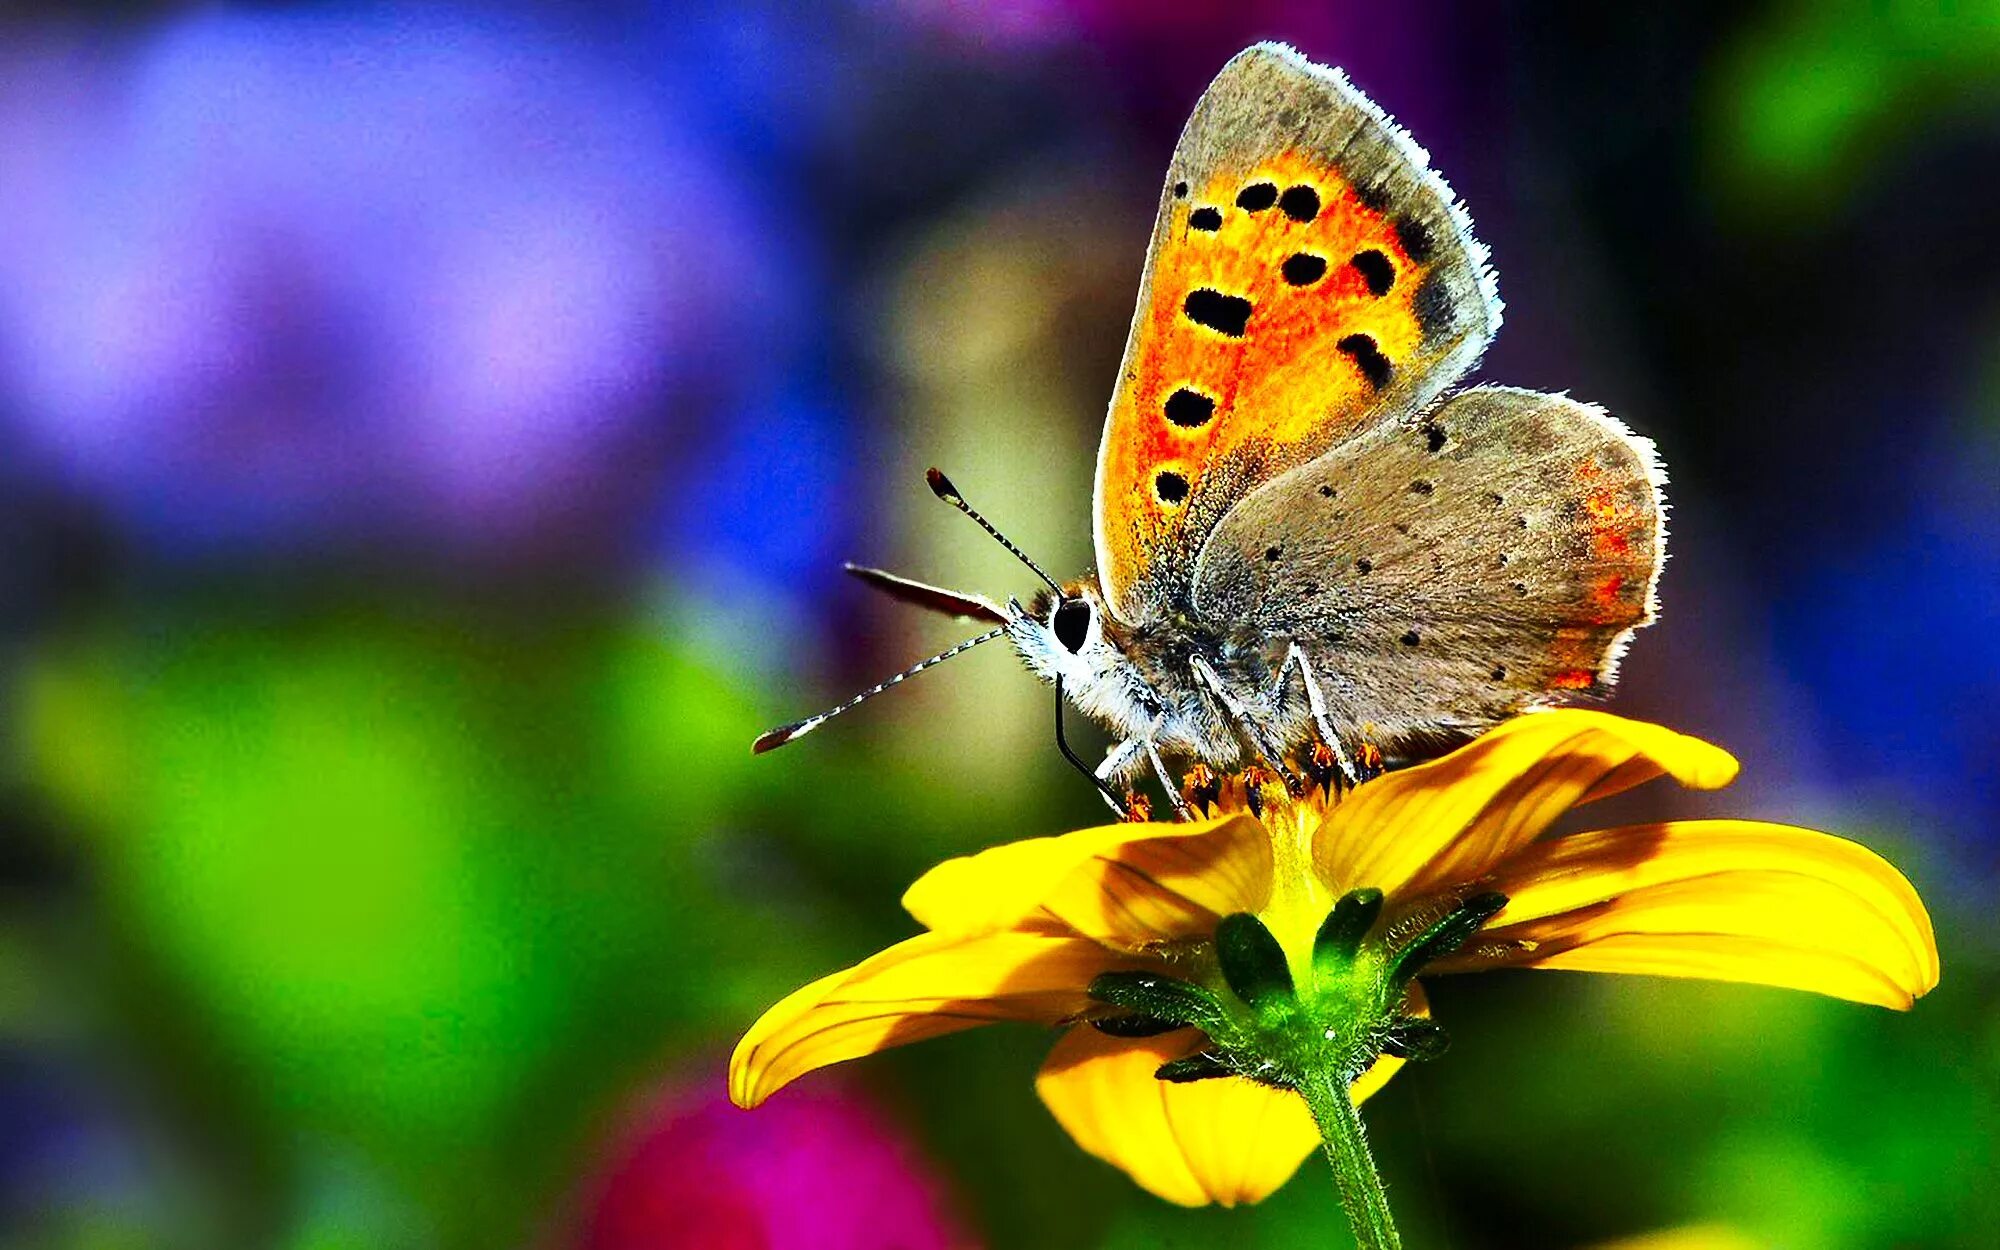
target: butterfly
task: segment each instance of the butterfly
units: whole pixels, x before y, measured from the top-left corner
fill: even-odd
[[[1560,395],[1483,384],[1447,394],[1481,356],[1502,321],[1495,280],[1466,214],[1420,148],[1338,70],[1313,63],[1288,46],[1265,42],[1234,56],[1198,101],[1169,166],[1120,373],[1099,449],[1093,505],[1096,573],[1060,584],[1004,538],[934,469],[931,488],[979,522],[1048,584],[1028,603],[1003,603],[852,565],[849,570],[895,598],[994,627],[827,712],[764,734],[758,752],[789,742],[886,688],[974,646],[1006,636],[1034,673],[1057,688],[1057,744],[1122,812],[1115,788],[1151,768],[1185,816],[1170,758],[1232,770],[1259,761],[1298,785],[1291,761],[1333,758],[1351,780],[1359,759],[1416,754],[1566,696],[1604,693],[1634,630],[1652,621],[1665,541],[1662,469],[1649,442],[1597,407]],[[1107,726],[1116,740],[1100,765],[1085,767],[1061,732],[1064,701]]]

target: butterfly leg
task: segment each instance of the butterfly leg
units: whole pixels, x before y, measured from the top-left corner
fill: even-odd
[[[1181,793],[1181,788],[1169,772],[1152,738],[1149,734],[1143,742],[1163,789],[1173,804],[1179,818],[1184,821],[1196,820],[1196,813]]]
[[[1334,753],[1340,770],[1350,784],[1358,783],[1359,775],[1345,751],[1340,738],[1333,730],[1323,697],[1306,653],[1295,640],[1290,644],[1285,660],[1281,663],[1275,700],[1278,707],[1283,706],[1292,669],[1296,668],[1300,675],[1306,692],[1309,709],[1321,738]]]
[[[1122,778],[1145,748],[1144,740],[1137,736],[1117,743],[1107,750],[1105,757],[1094,771],[1098,778],[1108,783]]]
[[[1229,693],[1219,674],[1200,655],[1192,659],[1193,670],[1222,704],[1235,725],[1258,754],[1263,756],[1283,780],[1289,792],[1295,795],[1304,793],[1304,784],[1287,765],[1281,748],[1269,737],[1259,719],[1246,704]]]
[[[1149,745],[1141,738],[1135,737],[1118,743],[1108,750],[1104,760],[1094,769],[1097,779],[1104,784],[1100,791],[1108,805],[1123,819],[1129,814],[1111,798],[1108,787],[1112,781],[1122,779],[1132,764]]]
[[[1181,818],[1187,820],[1195,819],[1195,814],[1181,795],[1171,777],[1150,733],[1132,737],[1114,745],[1096,770],[1097,777],[1107,784],[1116,779],[1122,778],[1133,763],[1143,754],[1148,756],[1165,790]],[[1123,818],[1129,814],[1113,803],[1113,809]]]

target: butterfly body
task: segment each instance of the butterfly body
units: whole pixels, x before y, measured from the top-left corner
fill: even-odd
[[[1096,775],[1104,789],[1151,766],[1172,791],[1169,757],[1232,769],[1260,758],[1282,770],[1320,741],[1348,760],[1365,744],[1399,755],[1476,731],[1524,709],[1608,688],[1632,631],[1651,621],[1664,549],[1663,476],[1649,443],[1597,408],[1562,395],[1485,385],[1454,390],[1498,330],[1503,306],[1469,218],[1419,147],[1341,75],[1279,44],[1259,44],[1231,59],[1198,102],[1169,163],[1128,341],[1100,445],[1093,507],[1095,573],[1045,592],[1024,608],[861,570],[875,585],[912,603],[990,622],[1015,645],[1030,669],[1117,737]],[[759,750],[808,732],[824,715],[765,735]],[[985,524],[934,470],[932,488]]]

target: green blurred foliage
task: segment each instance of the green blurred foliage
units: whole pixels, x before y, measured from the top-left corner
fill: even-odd
[[[747,743],[776,718],[775,701],[735,661],[667,640],[715,632],[632,615],[573,613],[549,627],[469,608],[427,616],[344,610],[247,625],[231,612],[193,608],[162,628],[84,631],[52,647],[29,665],[20,701],[23,774],[61,821],[82,831],[91,907],[109,948],[77,952],[42,932],[2,945],[12,1020],[48,1021],[33,1003],[61,999],[66,983],[102,987],[100,1030],[120,1036],[141,1085],[169,1091],[168,1133],[215,1144],[208,1177],[186,1184],[217,1208],[151,1215],[143,1227],[180,1229],[179,1245],[507,1245],[552,1218],[621,1102],[674,1067],[711,1074],[738,1032],[785,991],[914,930],[895,902],[910,878],[945,855],[1060,821],[993,798],[970,806],[936,780],[937,761],[873,753],[865,724],[832,749],[756,760]],[[981,1083],[1052,1148],[1038,1153],[1050,1173],[1070,1170],[1059,1134],[1034,1103],[1025,1076]],[[122,1244],[96,1228],[70,1227],[62,1245]],[[232,1215],[228,1194],[263,1194],[266,1209]]]
[[[337,616],[277,626],[205,622],[72,641],[34,666],[23,698],[31,767],[61,811],[90,833],[89,859],[129,977],[145,992],[134,1012],[170,1011],[214,1049],[195,1102],[241,1102],[251,1136],[284,1156],[306,1141],[294,1186],[331,1193],[299,1244],[337,1244],[342,1192],[418,1209],[486,1242],[517,1235],[604,1099],[675,1050],[717,1041],[718,1022],[747,1012],[812,961],[778,959],[747,916],[760,904],[727,877],[730,830],[750,785],[752,716],[742,689],[635,623],[603,621],[511,632],[478,621]],[[357,1183],[332,1181],[343,1157],[381,1170]],[[145,1037],[158,1020],[129,1021]]]
[[[2000,1221],[2000,1192],[1964,1182],[2000,1164],[2000,1051],[1995,1045],[1999,975],[1977,956],[1954,960],[1948,945],[1942,986],[1907,1015],[1794,993],[1694,982],[1531,973],[1440,982],[1432,992],[1437,1011],[1459,1041],[1450,1055],[1381,1100],[1386,1112],[1401,1094],[1423,1099],[1428,1149],[1448,1175],[1482,1169],[1537,1224],[1583,1218],[1595,1224],[1579,1234],[1604,1237],[1708,1219],[1741,1229],[1765,1244],[1824,1247],[1984,1245]],[[1945,935],[1970,927],[1966,917],[1938,915]]]
[[[1939,114],[1986,116],[2000,95],[2000,4],[1993,0],[1902,0],[1873,4],[1825,4],[1798,0],[1770,8],[1738,37],[1714,74],[1711,127],[1725,185],[1732,199],[1750,209],[1784,205],[1789,223],[1800,224],[1836,210],[1869,175],[1894,162],[1894,146],[1901,137],[1934,128]]]

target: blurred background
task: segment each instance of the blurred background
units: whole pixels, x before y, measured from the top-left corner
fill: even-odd
[[[1187,1213],[1154,1201],[1068,1143],[1029,1088],[1046,1041],[1023,1028],[966,1034],[810,1078],[752,1116],[722,1100],[727,1047],[781,993],[913,931],[896,896],[943,856],[1099,821],[1102,809],[1048,741],[1049,697],[998,648],[972,653],[778,755],[751,759],[749,740],[963,635],[844,583],[843,557],[1000,595],[1032,589],[1017,566],[922,487],[933,462],[1053,569],[1086,568],[1091,463],[1170,146],[1206,80],[1246,42],[1279,37],[1347,70],[1433,152],[1492,246],[1509,317],[1479,376],[1598,400],[1661,443],[1676,511],[1662,622],[1637,640],[1615,708],[1719,740],[1745,760],[1744,781],[1719,797],[1642,793],[1631,810],[1782,818],[1856,836],[1904,867],[1935,913],[1945,982],[1908,1017],[1775,991],[1523,972],[1435,986],[1454,1053],[1395,1082],[1370,1110],[1393,1193],[1414,1245],[1576,1247],[1691,1226],[1700,1245],[1991,1246],[2000,1234],[2000,868],[2000,6],[1992,4],[1572,6],[1083,0],[652,4],[9,5],[0,21],[0,1246],[31,1247],[1053,1248],[1340,1246],[1346,1235],[1318,1163],[1261,1208]]]

